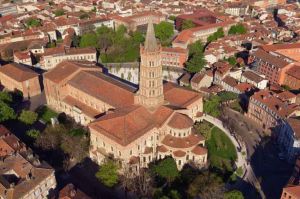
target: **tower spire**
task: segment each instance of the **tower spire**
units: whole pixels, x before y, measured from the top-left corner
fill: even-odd
[[[142,105],[146,107],[150,110],[154,110],[158,107],[164,103],[163,86],[163,81],[161,59],[161,46],[157,42],[152,21],[150,19],[148,26],[147,33],[144,46],[142,44],[140,50],[141,60],[139,77],[139,89],[137,95],[135,99],[137,103]]]
[[[146,36],[144,47],[146,51],[150,52],[157,51],[158,49],[157,41],[155,35],[154,27],[151,18],[148,23],[147,31]]]

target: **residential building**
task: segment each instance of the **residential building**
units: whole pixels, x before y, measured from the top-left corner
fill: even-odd
[[[291,117],[287,119],[282,121],[281,121],[279,125],[276,129],[277,131],[276,136],[277,134],[277,139],[280,149],[284,156],[289,162],[293,162],[300,154],[300,118],[298,117]]]
[[[288,71],[292,66],[297,65],[297,64],[280,56],[273,53],[268,53],[264,50],[258,49],[251,54],[249,58],[249,62],[255,69],[255,70],[264,75],[268,79],[270,83],[276,84],[283,85],[285,77],[286,71]]]
[[[283,189],[282,196],[281,194],[281,199],[299,199],[300,197],[300,185],[296,185],[292,186],[288,186],[284,188]]]
[[[240,81],[243,82],[249,83],[260,89],[264,89],[266,88],[268,84],[268,80],[263,77],[263,76],[258,74],[251,70],[248,70],[242,73]]]
[[[12,134],[2,125],[0,125],[0,147],[1,151],[0,155],[2,160],[0,163],[0,174],[1,178],[0,185],[0,198],[11,199],[29,198],[44,199],[48,198],[50,193],[56,188],[56,181],[53,169],[48,165],[39,161],[35,156],[17,137]]]
[[[285,76],[283,83],[283,85],[285,85],[292,89],[300,89],[300,66],[298,65],[294,65],[296,66],[293,66],[289,69],[286,71]]]
[[[93,62],[97,62],[97,53],[96,49],[92,48],[65,48],[62,46],[58,46],[60,47],[46,49],[41,59],[40,64],[42,69],[47,70],[52,69],[57,66],[56,65],[65,60],[85,60]]]
[[[213,81],[213,75],[211,71],[210,70],[203,73],[196,73],[192,78],[190,82],[191,84],[192,89],[196,90],[197,91],[201,91],[201,88],[207,88],[211,86]]]
[[[135,14],[131,16],[126,17],[122,17],[118,15],[111,16],[111,17],[114,21],[115,25],[115,28],[119,27],[121,25],[125,25],[123,26],[127,27],[128,31],[136,31],[138,27],[146,26],[147,25],[149,20],[152,20],[153,23],[156,24],[166,20],[166,16],[159,12],[147,11],[146,12],[142,12]]]
[[[287,102],[285,102],[278,98],[272,91],[266,90],[260,90],[250,97],[248,108],[247,116],[255,121],[259,124],[265,129],[269,129],[274,127],[278,125],[281,120],[281,119],[285,119],[299,112],[299,107],[295,104],[290,104]]]
[[[187,61],[188,57],[188,51],[187,49],[177,48],[171,48],[163,47],[162,50],[161,57],[162,61],[162,65],[165,66],[178,67],[183,68],[186,61]]]
[[[91,199],[91,197],[90,197],[75,186],[74,185],[70,183],[71,184],[67,184],[63,189],[59,191],[59,194],[58,199]]]
[[[21,64],[22,64],[26,65],[31,66],[33,65],[32,60],[31,53],[28,51],[21,52],[17,51],[18,52],[14,52],[14,62]]]
[[[41,88],[39,80],[39,74],[38,74],[29,68],[16,63],[12,63],[0,67],[0,85],[4,86],[7,90],[13,91],[17,90],[22,92],[25,98],[29,98],[37,95],[41,93]]]

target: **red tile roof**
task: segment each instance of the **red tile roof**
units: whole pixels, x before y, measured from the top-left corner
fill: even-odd
[[[38,77],[38,74],[32,70],[24,66],[22,66],[16,63],[13,63],[5,65],[1,67],[0,68],[0,73],[4,74],[9,77],[17,81],[18,82],[23,82],[30,79],[37,77]]]
[[[186,115],[179,113],[175,113],[170,120],[168,124],[171,127],[177,129],[187,129],[192,127],[194,123],[192,119]]]

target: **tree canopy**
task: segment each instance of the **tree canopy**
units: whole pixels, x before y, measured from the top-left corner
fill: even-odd
[[[7,121],[5,120],[15,119],[16,117],[16,115],[14,109],[12,108],[6,103],[0,100],[0,122]]]
[[[80,47],[97,47],[97,43],[98,39],[96,34],[94,33],[87,33],[83,35],[82,36],[80,40]]]
[[[31,125],[37,121],[38,115],[37,113],[31,111],[23,110],[22,111],[19,117],[19,120],[24,123],[28,125]]]
[[[55,11],[54,14],[56,17],[60,16],[65,15],[65,11],[63,9],[59,9]]]
[[[189,29],[195,27],[195,24],[191,21],[193,20],[184,20],[182,23],[181,28],[182,30]]]
[[[226,192],[224,195],[224,199],[244,199],[244,197],[242,193],[243,192],[241,192],[237,190],[231,190],[233,191]]]
[[[12,103],[13,99],[12,100],[12,95],[10,93],[6,91],[2,91],[1,93],[0,91],[0,101],[2,101],[6,103]]]
[[[116,163],[112,160],[107,160],[100,166],[99,170],[96,174],[96,176],[100,182],[102,182],[105,186],[110,187],[111,187],[115,186],[118,182],[118,179],[119,181],[117,170],[118,172],[118,167]]]
[[[41,21],[38,19],[31,18],[26,21],[26,26],[29,27],[36,27],[41,26]]]
[[[200,197],[202,199],[212,199],[210,198],[219,199],[223,199],[224,191],[224,184],[221,178],[212,173],[209,172],[209,171],[205,171],[207,172],[202,173],[195,178],[189,186],[187,191],[189,196],[192,198]]]
[[[168,157],[164,159],[160,161],[159,161],[157,165],[154,165],[153,172],[160,176],[161,177],[166,179],[168,183],[172,182],[179,174],[175,160],[171,157]]]
[[[221,102],[221,98],[219,96],[215,95],[213,96],[212,96],[207,100],[204,102],[204,107],[203,105],[204,111],[204,112],[214,117],[218,117],[221,113],[221,112],[219,107]]]
[[[228,34],[232,35],[237,34],[245,34],[247,31],[246,27],[243,26],[243,24],[239,24],[231,26],[228,32]]]
[[[160,22],[159,24],[155,25],[155,33],[156,37],[160,40],[163,45],[165,44],[167,40],[168,40],[173,36],[174,32],[173,24],[170,23],[165,21]]]
[[[199,40],[189,45],[189,58],[187,62],[186,63],[186,68],[188,72],[192,73],[196,73],[200,71],[204,68],[207,63],[207,62],[204,56],[204,47],[201,41]]]
[[[35,129],[31,129],[27,131],[26,130],[26,135],[34,139],[37,139],[40,135],[40,131],[39,131]]]
[[[199,40],[193,43],[188,46],[189,52],[189,56],[192,56],[197,53],[203,53],[204,49],[204,46],[202,42],[200,41],[202,40]]]
[[[220,38],[224,37],[225,33],[224,35],[224,31],[223,28],[218,28],[218,30],[207,38],[207,42],[210,42],[215,41]]]

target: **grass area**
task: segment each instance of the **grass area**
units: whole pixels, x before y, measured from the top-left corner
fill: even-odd
[[[39,107],[37,110],[38,116],[39,114],[39,119],[43,120],[44,122],[49,123],[51,122],[51,118],[57,117],[58,115],[58,113],[57,113],[51,109],[46,106],[41,106],[43,107]]]
[[[207,144],[209,156],[211,162],[211,166],[222,170],[224,169],[228,171],[233,171],[232,164],[237,158],[237,153],[235,147],[231,141],[223,131],[216,127],[211,128],[211,134],[209,139],[207,140]]]

